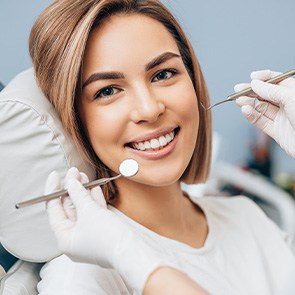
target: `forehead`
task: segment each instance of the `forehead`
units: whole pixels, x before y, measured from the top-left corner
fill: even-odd
[[[87,41],[84,59],[84,66],[90,68],[99,66],[100,67],[105,68],[114,64],[117,66],[127,62],[132,63],[147,61],[166,51],[172,51],[179,54],[179,51],[176,43],[173,37],[163,24],[158,21],[153,19],[150,17],[138,14],[118,14],[110,17],[100,26],[92,30]]]

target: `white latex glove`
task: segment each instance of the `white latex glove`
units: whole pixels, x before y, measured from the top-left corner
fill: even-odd
[[[76,210],[74,205],[70,197],[63,197],[61,201],[66,215],[70,220],[75,221],[76,219]],[[80,172],[76,169],[70,169],[67,174],[65,180],[65,187],[67,187],[67,185],[68,181],[72,178],[74,178],[78,180],[82,183],[86,183],[90,181],[89,180],[86,174],[82,172]],[[59,185],[60,187],[60,189],[62,189],[61,185]]]
[[[158,249],[152,249],[144,242],[144,237],[133,231],[133,229],[113,212],[107,209],[106,203],[100,187],[96,187],[90,190],[86,190],[80,182],[86,176],[80,174],[76,168],[72,168],[67,172],[66,183],[66,187],[69,193],[70,199],[64,203],[69,204],[71,200],[76,211],[75,216],[71,210],[70,217],[60,198],[49,201],[47,205],[47,209],[51,226],[57,239],[60,250],[68,256],[74,261],[95,264],[105,267],[111,267],[117,270],[124,280],[126,280],[132,288],[138,292],[142,292],[146,281],[151,273],[160,266],[176,266],[169,262],[168,253],[164,260],[162,253],[157,251]],[[46,187],[46,194],[60,189],[60,179],[58,174],[54,172],[48,176]]]
[[[276,140],[277,143],[290,155],[295,158],[295,79],[289,78],[276,85],[264,82],[263,81],[272,78],[280,73],[266,70],[251,73],[251,84],[237,84],[235,87],[235,91],[240,91],[251,85],[253,91],[257,94],[257,98],[245,96],[239,98],[235,101],[241,108],[242,114],[254,125]]]

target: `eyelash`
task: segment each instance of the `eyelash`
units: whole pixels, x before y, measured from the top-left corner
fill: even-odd
[[[165,81],[170,79],[177,74],[177,70],[173,69],[165,69],[156,73],[152,79],[152,82],[156,82]],[[117,87],[112,85],[111,85],[104,88],[103,88],[96,93],[94,97],[95,99],[104,98],[109,98],[122,90]],[[168,78],[155,80],[156,77],[163,73],[168,73],[172,75],[169,77]],[[118,92],[106,95],[102,95],[103,92],[110,89],[113,91],[115,90],[119,91]]]
[[[169,78],[165,79],[158,80],[155,82],[166,80],[168,80],[177,74],[177,71],[174,69],[165,69],[163,70],[162,70],[157,73],[156,74],[153,78],[152,81],[154,81],[154,80],[159,74],[164,73],[170,73],[171,75]]]
[[[117,87],[112,85],[111,85],[109,86],[108,86],[104,88],[103,88],[96,93],[94,97],[95,99],[104,98],[108,98],[117,93],[113,93],[108,95],[102,95],[103,92],[109,89],[113,90],[114,91],[118,90],[116,91],[120,92],[122,90]]]

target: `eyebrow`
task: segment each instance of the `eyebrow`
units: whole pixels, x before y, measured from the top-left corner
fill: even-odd
[[[170,52],[166,52],[155,58],[151,61],[145,66],[145,70],[148,71],[154,68],[170,59],[177,57],[180,58],[180,55],[179,55],[175,53]]]
[[[92,82],[99,80],[107,80],[124,79],[125,77],[123,73],[119,72],[103,72],[99,73],[95,73],[90,76],[83,84],[82,89]],[[175,58],[175,57],[180,58],[180,55],[170,52],[166,52],[155,58],[147,64],[145,66],[145,71],[148,71],[154,68],[170,59]]]
[[[83,84],[82,87],[82,89],[88,85],[89,84],[95,81],[100,80],[108,80],[119,79],[123,79],[124,77],[123,73],[117,72],[103,72],[99,73],[95,73],[90,76]]]

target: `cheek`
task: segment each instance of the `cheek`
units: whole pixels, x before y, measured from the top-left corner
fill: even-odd
[[[175,106],[181,116],[183,131],[182,129],[185,142],[184,153],[190,158],[192,154],[196,144],[198,135],[199,125],[199,117],[198,100],[192,83],[187,82],[184,86],[182,90],[178,93],[178,97],[182,92],[182,97],[178,101],[177,105]]]
[[[88,135],[91,144],[95,151],[97,155],[101,158],[103,151],[109,149],[108,144],[115,141],[119,134],[118,128],[120,119],[116,117],[116,120],[114,120],[114,112],[107,109],[103,108],[102,109],[93,107],[84,114],[84,118],[85,118],[84,122]]]
[[[182,119],[184,123],[190,123],[192,129],[198,128],[199,119],[198,100],[193,86],[191,82],[187,80],[187,82],[182,84],[182,87],[179,87],[174,93],[174,97],[173,102],[175,110],[180,114]]]

